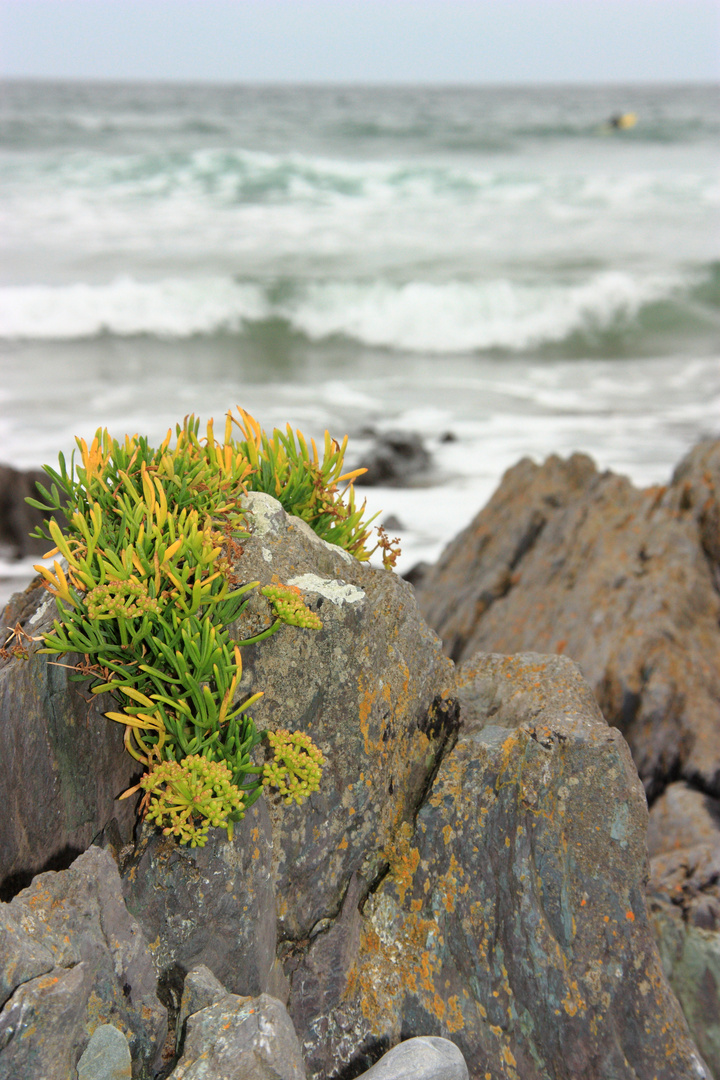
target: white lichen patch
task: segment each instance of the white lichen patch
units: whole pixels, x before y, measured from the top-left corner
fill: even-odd
[[[288,580],[287,585],[299,587],[302,591],[316,593],[339,607],[346,603],[351,604],[364,600],[366,593],[357,586],[333,579],[322,578],[312,573],[307,573]]]
[[[245,523],[250,532],[258,536],[264,536],[268,534],[277,534],[281,527],[286,516],[284,511],[278,500],[263,492],[248,492],[242,497],[241,506],[249,512]]]
[[[48,593],[48,594],[33,615],[28,619],[28,626],[32,627],[40,622],[51,605],[54,601],[52,594]]]

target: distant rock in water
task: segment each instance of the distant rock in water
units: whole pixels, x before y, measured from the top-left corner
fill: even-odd
[[[28,534],[45,519],[42,512],[28,505],[25,500],[28,496],[37,498],[36,481],[49,483],[48,478],[41,470],[20,471],[6,465],[0,465],[0,554],[6,558],[22,558],[29,555],[42,555],[50,546],[49,541],[32,537]]]
[[[402,487],[409,486],[421,479],[430,469],[432,462],[431,456],[419,435],[400,431],[390,431],[376,436],[375,444],[359,464],[368,470],[355,481],[355,485],[374,486],[382,485]]]

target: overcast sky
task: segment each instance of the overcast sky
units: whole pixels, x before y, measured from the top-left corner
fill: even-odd
[[[0,0],[0,75],[22,77],[291,82],[450,83],[623,82],[714,81],[719,80],[720,0]]]

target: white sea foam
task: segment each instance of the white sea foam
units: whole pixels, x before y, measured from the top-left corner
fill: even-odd
[[[636,275],[619,271],[605,271],[579,283],[523,283],[502,279],[468,282],[320,282],[298,287],[286,299],[272,299],[272,291],[255,284],[239,284],[228,278],[167,279],[143,283],[124,276],[106,285],[16,286],[0,288],[0,336],[7,339],[68,340],[96,337],[104,333],[180,338],[241,330],[248,324],[272,317],[282,319],[315,342],[338,334],[367,346],[440,354],[464,353],[496,348],[520,350],[562,340],[575,331],[603,330],[619,322],[631,322],[645,304],[669,297],[681,286],[679,275]]]
[[[180,339],[198,334],[211,334],[224,329],[239,329],[244,319],[262,319],[268,311],[261,290],[254,285],[240,285],[227,278],[167,279],[157,282],[140,282],[128,277],[121,277],[106,285],[75,284],[64,286],[13,286],[0,288],[0,337],[11,339],[66,340],[93,337],[106,332],[123,336],[145,334]]]

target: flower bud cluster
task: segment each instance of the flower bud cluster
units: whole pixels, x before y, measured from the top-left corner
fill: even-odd
[[[291,733],[285,729],[274,732],[267,732],[267,737],[274,753],[274,760],[265,764],[263,768],[263,784],[277,788],[280,795],[288,805],[294,801],[299,804],[312,792],[318,790],[325,758],[309,736],[301,732]]]
[[[301,592],[297,587],[279,584],[273,584],[265,587],[261,590],[261,594],[271,601],[277,618],[290,625],[312,629],[321,629],[323,624],[316,612],[311,611],[303,601]]]
[[[149,596],[147,588],[141,581],[132,580],[112,581],[104,585],[98,585],[89,592],[85,600],[89,619],[110,618],[132,618],[148,613],[159,614],[161,609],[157,600]]]
[[[146,817],[163,828],[163,834],[176,836],[181,843],[189,843],[193,847],[201,847],[205,845],[210,827],[225,827],[232,839],[233,823],[227,819],[232,814],[236,819],[244,815],[244,795],[232,782],[232,775],[225,762],[214,762],[196,754],[184,758],[181,762],[167,761],[158,764],[140,780],[140,785],[150,796]]]

